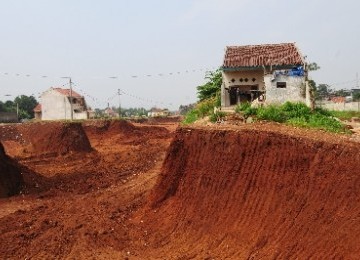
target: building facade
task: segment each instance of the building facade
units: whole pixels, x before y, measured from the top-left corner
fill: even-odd
[[[273,103],[283,103],[287,101],[298,102],[304,102],[310,106],[310,94],[306,78],[306,64],[300,52],[294,43],[283,43],[281,44],[249,45],[243,46],[231,46],[226,48],[223,66],[221,67],[223,79],[221,91],[221,103],[222,107],[233,107],[243,102],[270,104]]]
[[[41,101],[41,105],[37,107],[37,111],[33,110],[38,114],[37,118],[41,117],[41,120],[65,120],[72,119],[76,120],[83,119],[88,119],[88,113],[85,98],[76,92],[70,89],[55,88],[51,88],[40,95]]]

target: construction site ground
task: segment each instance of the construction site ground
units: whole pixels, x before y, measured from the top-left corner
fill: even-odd
[[[19,195],[0,199],[0,259],[310,259],[357,259],[360,255],[360,145],[358,135],[331,134],[318,130],[301,129],[273,123],[258,123],[235,125],[222,124],[181,127],[178,121],[161,119],[141,122],[91,120],[83,122],[43,122],[0,126],[0,140],[9,156],[17,162],[23,178]]]

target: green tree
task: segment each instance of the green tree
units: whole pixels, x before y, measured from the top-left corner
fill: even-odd
[[[333,92],[329,85],[325,84],[319,84],[316,89],[316,99],[318,100],[322,100],[328,98]]]
[[[360,92],[356,92],[358,93],[353,93],[353,101],[355,101],[360,102]]]
[[[320,69],[322,67],[318,66],[319,65],[315,62],[311,62],[313,63],[309,63],[307,66],[308,71],[315,71]]]
[[[19,118],[22,119],[29,119],[34,117],[34,113],[33,109],[35,108],[38,103],[36,99],[32,96],[20,95],[22,96],[17,96],[14,101],[16,107],[17,106],[18,106],[19,112]]]
[[[197,87],[197,92],[199,100],[202,101],[213,97],[220,96],[221,87],[222,83],[222,75],[221,70],[217,69],[219,70],[214,71],[210,71],[206,72],[205,80],[206,78],[207,82],[203,85],[201,85]]]

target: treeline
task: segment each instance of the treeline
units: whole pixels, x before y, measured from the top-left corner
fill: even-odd
[[[22,96],[17,96],[13,101],[9,100],[8,100],[4,102],[0,101],[0,112],[17,112],[18,114],[19,119],[30,119],[34,117],[34,113],[33,109],[37,106],[38,103],[35,97],[31,96],[21,95]]]

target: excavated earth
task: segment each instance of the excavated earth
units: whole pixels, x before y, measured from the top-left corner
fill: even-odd
[[[58,122],[0,126],[0,139],[11,158],[3,157],[22,173],[23,179],[16,179],[19,187],[18,195],[0,200],[0,259],[214,259],[358,259],[360,254],[360,144],[353,137],[266,123],[246,124],[238,126],[215,126],[177,127],[178,122],[162,120],[158,122],[92,121],[71,124]]]

